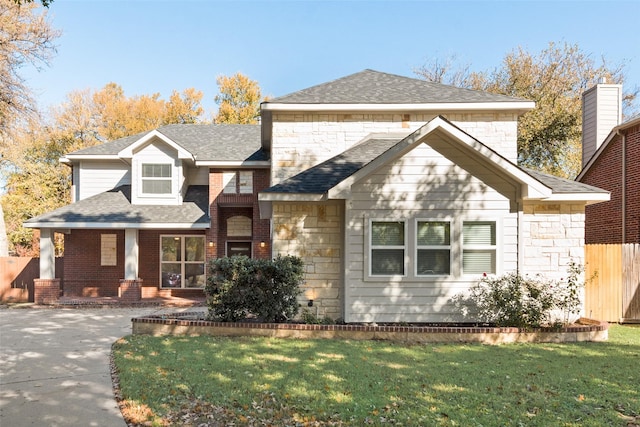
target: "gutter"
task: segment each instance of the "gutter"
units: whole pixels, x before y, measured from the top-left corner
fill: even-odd
[[[621,192],[622,190],[621,199],[621,226],[622,234],[620,243],[624,244],[626,241],[626,192],[627,188],[626,181],[626,134],[621,132],[618,128],[615,133],[621,137]]]

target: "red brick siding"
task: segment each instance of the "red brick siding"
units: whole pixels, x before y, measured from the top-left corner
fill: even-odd
[[[87,296],[98,297],[118,295],[119,279],[124,278],[124,230],[93,230],[73,229],[70,234],[65,235],[64,273],[63,290],[64,296]],[[101,234],[117,234],[117,266],[101,266]]]
[[[239,169],[224,169],[210,169],[209,178],[210,215],[212,219],[212,226],[207,235],[207,242],[213,242],[214,246],[207,245],[207,259],[225,256],[225,247],[227,239],[226,232],[226,220],[232,216],[241,215],[246,216],[252,219],[253,234],[250,239],[253,247],[253,256],[257,258],[270,258],[270,223],[268,219],[264,220],[260,219],[257,193],[269,187],[270,178],[268,169],[253,169],[253,194],[222,194],[223,184],[222,176],[224,172],[239,172]],[[260,242],[265,242],[265,248],[260,248]]]
[[[626,135],[626,209],[625,222],[626,234],[623,240],[622,231],[622,139],[621,135],[616,135],[582,179],[581,182],[599,187],[612,192],[610,201],[591,205],[586,207],[585,242],[591,244],[640,243],[640,125],[623,131]]]

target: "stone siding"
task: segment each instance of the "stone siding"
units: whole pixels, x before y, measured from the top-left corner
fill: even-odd
[[[342,152],[359,142],[370,133],[410,133],[434,118],[436,114],[395,114],[391,113],[315,114],[299,112],[301,113],[277,113],[273,116],[272,151],[272,185],[281,181]],[[515,162],[517,158],[517,115],[510,113],[457,113],[443,115],[450,121],[508,159]]]
[[[572,261],[580,264],[584,264],[584,247],[585,207],[583,203],[570,204],[550,203],[525,203],[522,225],[522,237],[524,241],[522,259],[522,274],[543,274],[545,278],[556,279],[566,277],[568,264]]]
[[[294,255],[302,258],[305,265],[305,282],[303,286],[304,291],[300,298],[300,305],[315,315],[321,317],[327,316],[335,319],[343,316],[342,273],[343,239],[343,211],[342,202],[314,203],[273,202],[273,255]],[[313,299],[313,306],[308,308],[307,303]]]

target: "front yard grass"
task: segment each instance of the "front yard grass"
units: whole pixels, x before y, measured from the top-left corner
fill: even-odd
[[[122,411],[130,425],[233,426],[351,426],[374,425],[433,426],[640,426],[640,327],[612,325],[609,331],[609,341],[600,343],[479,345],[473,344],[402,345],[388,342],[251,338],[127,336],[113,345],[113,365],[118,377]]]

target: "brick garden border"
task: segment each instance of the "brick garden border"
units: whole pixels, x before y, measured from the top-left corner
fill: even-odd
[[[337,325],[324,325],[285,323],[217,322],[188,319],[199,313],[186,312],[169,315],[154,315],[132,318],[132,334],[137,335],[164,336],[168,335],[183,336],[255,336],[276,338],[378,340],[408,343],[469,343],[500,344],[524,342],[538,342],[553,343],[594,341],[599,342],[608,340],[609,323],[583,318],[579,319],[577,323],[563,328],[542,328],[527,330],[512,327],[420,326],[380,326],[355,324]]]

